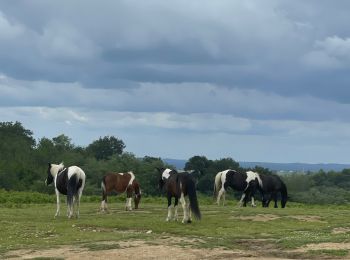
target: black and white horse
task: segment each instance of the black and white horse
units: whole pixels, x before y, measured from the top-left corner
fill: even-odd
[[[278,208],[277,202],[279,192],[281,196],[281,207],[284,208],[287,202],[288,195],[287,192],[287,188],[285,184],[280,178],[280,177],[276,175],[272,175],[260,174],[260,176],[262,183],[261,187],[259,187],[259,189],[262,195],[262,201],[263,207],[268,207],[271,200],[272,198],[274,201],[274,208]]]
[[[47,174],[47,178],[45,182],[47,186],[53,182],[54,182],[55,191],[57,199],[57,208],[56,212],[55,217],[59,216],[60,212],[60,201],[59,196],[60,194],[67,195],[67,215],[70,219],[73,215],[74,211],[74,203],[76,203],[77,208],[76,216],[79,217],[79,213],[80,199],[84,188],[85,182],[86,177],[84,171],[80,168],[76,166],[71,166],[67,168],[64,167],[63,163],[59,164],[53,164],[49,163]]]
[[[262,183],[258,173],[250,171],[244,172],[240,172],[233,170],[229,169],[217,173],[215,177],[214,188],[214,198],[217,194],[217,204],[220,205],[220,200],[223,195],[223,205],[225,202],[225,194],[229,186],[236,191],[242,191],[243,193],[239,203],[240,206],[246,206],[247,201],[251,196],[251,204],[254,208],[256,205],[254,199],[255,192]]]
[[[201,219],[201,215],[199,207],[196,193],[195,182],[193,178],[190,173],[186,172],[177,172],[176,170],[160,168],[161,169],[157,168],[160,174],[159,182],[159,186],[160,190],[165,189],[167,195],[168,203],[168,213],[166,221],[172,220],[172,198],[174,197],[175,200],[174,205],[174,220],[178,219],[177,207],[179,198],[183,209],[183,218],[182,223],[189,223],[192,221],[191,216],[192,211],[197,219]]]

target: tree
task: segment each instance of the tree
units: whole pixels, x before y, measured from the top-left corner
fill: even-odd
[[[53,143],[58,149],[62,151],[63,150],[71,150],[75,147],[74,146],[71,142],[71,138],[63,134],[60,135],[56,137],[52,138]]]
[[[238,170],[239,166],[239,163],[232,159],[233,158],[227,157],[229,158],[225,158],[218,160],[216,160],[214,161],[215,167],[218,172],[221,171],[229,169],[236,170]]]
[[[104,136],[106,137],[101,137],[97,140],[96,140],[92,143],[86,148],[87,152],[92,155],[98,160],[106,160],[110,158],[110,157],[114,155],[118,155],[122,154],[125,147],[126,147],[123,141],[113,136]]]
[[[212,162],[213,161],[209,160],[204,156],[192,156],[185,165],[185,170],[195,170],[200,172],[204,172],[210,165]]]
[[[31,179],[33,165],[34,163],[33,149],[35,148],[35,140],[32,135],[34,134],[29,130],[24,128],[20,122],[0,122],[0,154],[1,152],[0,161],[0,185],[7,189],[15,189],[20,190],[24,188],[26,180]]]

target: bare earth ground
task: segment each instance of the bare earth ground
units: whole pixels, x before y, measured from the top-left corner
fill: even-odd
[[[68,259],[72,260],[79,259],[145,259],[248,259],[276,259],[278,258],[267,258],[259,256],[257,252],[253,252],[240,250],[226,250],[221,248],[209,249],[197,249],[189,247],[182,247],[174,245],[150,245],[143,241],[133,241],[132,243],[128,242],[118,242],[120,248],[106,250],[92,251],[86,248],[81,247],[65,246],[53,249],[36,251],[32,250],[18,250],[9,252],[5,257],[12,259],[31,259],[35,258],[46,259],[52,258],[57,259]],[[164,241],[157,241],[151,243],[164,242]],[[284,259],[283,257],[278,259]]]
[[[139,259],[235,259],[293,259],[291,258],[306,259],[309,257],[308,252],[315,250],[350,250],[350,243],[330,243],[307,244],[297,249],[278,251],[274,245],[275,240],[271,239],[258,239],[240,240],[236,242],[245,245],[250,244],[245,250],[235,249],[227,249],[218,247],[210,249],[195,247],[200,243],[206,242],[198,238],[193,239],[184,237],[167,236],[160,239],[161,238],[150,241],[138,240],[131,241],[103,242],[84,244],[73,246],[60,246],[51,249],[29,250],[17,250],[11,251],[5,254],[5,259],[85,259],[126,259],[130,260]],[[258,221],[272,221],[282,217],[272,214],[258,214],[254,216],[249,216],[231,217],[245,220]],[[305,215],[306,216],[291,215],[287,217],[309,222],[322,222],[319,216]],[[332,233],[337,234],[350,232],[350,228],[346,227],[333,228]],[[329,256],[319,256],[311,258],[318,259],[333,259]]]
[[[249,259],[291,259],[292,254],[299,255],[307,252],[310,250],[322,250],[345,249],[350,249],[350,243],[331,243],[309,244],[298,249],[281,252],[269,252],[276,256],[267,256],[261,255],[265,250],[257,246],[256,250],[229,250],[221,248],[207,249],[203,249],[192,248],[191,246],[185,247],[167,243],[170,241],[158,240],[160,241],[154,241],[150,244],[144,241],[122,241],[117,243],[113,242],[109,243],[97,243],[100,245],[116,246],[117,247],[105,250],[91,250],[83,246],[63,246],[52,249],[42,250],[17,250],[9,252],[4,256],[8,259],[65,259],[69,260],[84,259],[127,259],[131,260],[138,259]],[[261,241],[256,241],[258,246]]]

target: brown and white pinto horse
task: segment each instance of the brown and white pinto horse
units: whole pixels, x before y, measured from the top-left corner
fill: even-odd
[[[107,194],[114,191],[118,194],[126,192],[127,196],[125,208],[127,210],[132,210],[131,202],[133,194],[134,196],[135,209],[138,209],[138,206],[141,199],[141,190],[138,182],[136,181],[135,176],[132,171],[125,173],[109,173],[103,177],[103,179],[101,183],[102,193],[101,211],[104,212],[106,209],[108,212],[107,201]]]
[[[156,168],[160,174],[159,183],[159,187],[162,191],[164,189],[167,195],[168,203],[168,213],[166,221],[169,221],[173,219],[172,214],[172,197],[176,198],[175,199],[174,206],[174,220],[176,221],[178,218],[177,208],[178,202],[179,199],[182,205],[183,209],[183,218],[182,223],[191,223],[191,213],[192,211],[197,219],[201,219],[201,215],[198,203],[196,192],[195,182],[192,175],[188,172],[177,172],[176,170],[160,168]]]

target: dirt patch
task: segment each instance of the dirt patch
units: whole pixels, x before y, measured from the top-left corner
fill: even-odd
[[[350,227],[337,227],[339,228],[335,228],[332,230],[332,234],[342,234],[350,232]]]
[[[308,244],[293,251],[298,252],[306,252],[310,250],[350,250],[350,243],[341,243],[325,242],[327,243],[309,244]]]
[[[53,249],[41,250],[18,250],[7,253],[5,257],[13,259],[51,258],[76,260],[74,259],[157,259],[234,259],[242,259],[246,258],[255,259],[265,259],[257,256],[255,252],[249,252],[241,250],[226,250],[221,248],[209,249],[199,249],[165,245],[150,245],[143,241],[133,241],[131,242],[117,242],[120,248],[105,250],[92,251],[82,247],[66,246]],[[272,258],[264,258],[267,259],[274,259]]]
[[[254,221],[259,221],[263,222],[275,220],[281,218],[281,217],[276,215],[270,214],[256,214],[258,215],[251,216],[247,216],[231,217],[231,219],[249,220]]]
[[[327,223],[324,221],[322,221],[320,216],[312,215],[293,215],[295,216],[291,215],[293,216],[287,216],[290,218],[296,219],[301,221],[312,222],[316,222]]]

